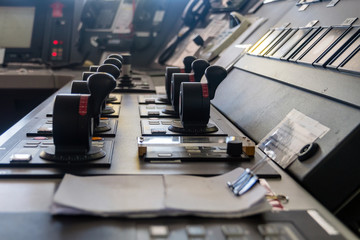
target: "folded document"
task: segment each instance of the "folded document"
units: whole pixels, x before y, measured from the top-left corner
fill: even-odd
[[[242,196],[236,197],[227,187],[226,182],[236,179],[244,170],[240,167],[228,173],[214,177],[202,177],[179,175],[133,175],[78,177],[71,175],[65,175],[54,197],[52,208],[52,214],[86,214],[106,216],[143,217],[166,216],[189,215],[212,217],[238,217],[247,216],[270,210],[271,208],[265,199],[266,189],[258,184]]]

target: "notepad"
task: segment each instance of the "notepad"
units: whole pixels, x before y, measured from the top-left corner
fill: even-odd
[[[228,173],[214,177],[203,177],[179,175],[137,175],[103,176],[80,177],[67,174],[62,181],[57,191],[54,196],[52,208],[51,210],[53,214],[88,214],[102,216],[143,217],[188,215],[212,217],[238,217],[247,216],[270,210],[271,208],[265,199],[266,189],[258,184],[242,196],[238,197],[233,194],[226,185],[226,181],[232,181],[238,177],[242,172],[243,168],[238,168]]]

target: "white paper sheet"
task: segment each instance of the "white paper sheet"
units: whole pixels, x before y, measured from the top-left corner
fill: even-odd
[[[318,138],[322,138],[330,129],[313,119],[294,109],[274,128],[274,129],[262,139],[258,147],[264,152],[273,160],[278,163],[281,167],[286,168],[294,161],[295,161],[300,150],[307,144],[314,142]]]
[[[239,197],[235,196],[225,183],[229,181],[232,182],[242,173],[243,169],[237,169],[225,175],[207,178],[194,176],[172,175],[168,175],[164,176],[166,189],[166,207],[195,212],[204,212],[223,213],[228,212],[228,213],[245,211],[264,197],[266,190],[259,184],[256,185],[244,195]]]
[[[51,210],[53,214],[87,214],[103,216],[151,217],[158,216],[192,215],[212,217],[237,217],[246,216],[270,210],[271,208],[265,198],[266,189],[259,184],[254,187],[245,194],[239,197],[234,196],[230,189],[226,186],[226,181],[233,181],[242,173],[243,169],[239,168],[220,176],[207,178],[178,175],[150,176],[136,176],[132,175],[124,176],[109,176],[79,177],[70,175],[66,175],[60,185],[54,197],[54,201]]]
[[[135,176],[131,175],[127,176],[106,176],[84,177],[79,177],[66,174],[54,197],[54,202],[77,209],[100,214],[105,213],[103,214],[118,212],[143,212],[159,210],[163,208],[164,191],[163,180],[163,176]]]

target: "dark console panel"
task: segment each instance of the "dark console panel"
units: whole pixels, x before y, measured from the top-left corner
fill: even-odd
[[[20,239],[26,237],[35,238],[40,240],[52,238],[53,239],[63,239],[57,236],[69,238],[97,239],[101,236],[106,236],[106,239],[140,239],[146,240],[155,239],[209,239],[213,240],[244,239],[297,239],[301,240],[310,239],[345,239],[342,235],[330,234],[317,224],[306,211],[291,211],[289,212],[269,213],[259,216],[235,220],[233,219],[206,219],[196,218],[192,219],[184,218],[172,218],[138,219],[134,220],[128,219],[104,219],[100,221],[96,218],[79,216],[75,217],[63,217],[65,216],[52,217],[48,214],[42,213],[14,214],[8,213],[2,213],[0,222],[3,226],[7,226],[5,231],[0,232],[1,239]],[[19,227],[24,228],[28,226],[29,222],[35,222],[44,228],[37,228],[29,233],[18,231]],[[87,227],[81,233],[76,230],[85,226]],[[8,225],[9,222],[17,222],[16,227],[13,225]]]
[[[75,6],[74,1],[65,0],[59,1],[46,1],[46,3],[36,0],[26,1],[16,0],[14,1],[4,1],[0,2],[1,21],[7,23],[1,25],[2,36],[0,37],[1,47],[6,49],[4,57],[0,62],[5,64],[13,62],[20,62],[41,63],[53,65],[60,64],[66,64],[70,61],[72,46],[72,37],[74,10]]]
[[[326,1],[305,5],[295,4],[296,0],[262,5],[255,15],[267,18],[271,21],[266,22],[253,34],[247,39],[236,44],[252,44],[251,48],[234,64],[234,68],[220,86],[213,102],[214,106],[224,114],[250,137],[256,142],[260,142],[291,110],[295,109],[325,125],[330,129],[326,135],[316,140],[319,148],[313,155],[305,160],[296,159],[291,165],[283,166],[291,175],[327,207],[335,212],[341,211],[344,207],[345,202],[358,199],[360,178],[354,169],[359,169],[359,162],[353,160],[358,158],[357,147],[360,142],[359,121],[360,117],[359,80],[359,68],[355,69],[359,46],[358,41],[358,13],[355,9],[358,5],[358,1],[340,1],[333,7]],[[270,11],[284,9],[289,7],[280,18],[273,22],[274,18]]]

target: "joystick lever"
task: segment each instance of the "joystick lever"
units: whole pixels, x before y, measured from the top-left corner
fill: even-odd
[[[207,77],[208,83],[190,82],[182,82],[180,86],[179,108],[180,120],[182,121],[174,121],[172,125],[168,127],[170,131],[188,134],[209,134],[218,131],[218,128],[214,125],[209,123],[210,115],[210,100],[214,98],[216,89],[225,78],[227,74],[226,70],[219,66],[210,66],[205,71],[205,76]]]
[[[121,68],[119,68],[115,65],[107,63],[103,63],[105,64],[100,65],[98,68],[97,72],[103,72],[108,73],[114,77],[116,79],[120,76]]]
[[[109,64],[111,64],[115,66],[120,70],[122,69],[122,61],[118,60],[120,59],[114,58],[108,58],[104,60],[103,63],[104,65]],[[102,71],[98,69],[98,72],[100,72]]]
[[[175,73],[172,75],[171,86],[171,101],[174,111],[173,115],[174,113],[176,116],[179,112],[179,99],[180,89],[181,83],[186,82],[200,82],[202,77],[203,76],[205,71],[209,65],[208,61],[201,59],[197,59],[199,60],[195,60],[192,64],[193,74],[189,73]]]
[[[124,58],[119,54],[110,54],[110,56],[109,54],[107,58],[115,58],[121,61],[122,63],[124,60]]]
[[[91,103],[91,111],[95,121],[95,125],[99,125],[98,124],[100,120],[100,117],[102,106],[105,101],[105,100],[108,95],[116,86],[116,81],[113,76],[107,73],[95,73],[88,78],[88,87],[91,95],[90,99]]]
[[[207,79],[209,92],[209,97],[211,101],[215,96],[215,92],[220,83],[225,79],[227,75],[227,71],[222,67],[218,66],[209,66],[205,71],[205,75]]]
[[[83,72],[82,77],[83,80],[87,80],[88,77],[95,72],[105,72],[111,74],[115,79],[119,78],[122,66],[122,62],[119,60],[115,58],[109,58],[105,59],[102,65],[98,66],[92,66],[90,67],[90,71],[86,72]]]
[[[53,131],[54,147],[49,147],[40,153],[41,158],[51,161],[71,163],[96,160],[105,156],[107,154],[99,147],[93,146],[91,141],[93,121],[99,120],[101,109],[101,105],[108,93],[112,91],[116,85],[115,79],[110,74],[104,73],[95,73],[89,77],[87,84],[91,95],[85,94],[61,94],[56,96],[53,111]]]
[[[93,120],[91,111],[90,95],[86,94],[58,94],[55,99],[53,111],[53,137],[54,145],[47,148],[40,152],[40,158],[50,161],[65,163],[67,164],[84,162],[96,160],[104,157],[106,153],[102,148],[92,145],[92,130]]]
[[[192,69],[192,64],[196,59],[196,57],[192,56],[187,56],[183,59],[184,67],[185,68],[175,67],[166,67],[165,76],[165,87],[167,98],[162,100],[165,102],[167,102],[171,103],[171,87],[172,75],[175,73],[190,73]]]
[[[196,57],[192,56],[186,56],[183,60],[184,67],[185,73],[190,73],[192,69],[192,64],[196,59]]]
[[[193,69],[195,82],[200,82],[202,77],[203,77],[205,71],[210,65],[208,61],[201,59],[200,59],[193,61],[193,62],[191,66],[192,68]]]

